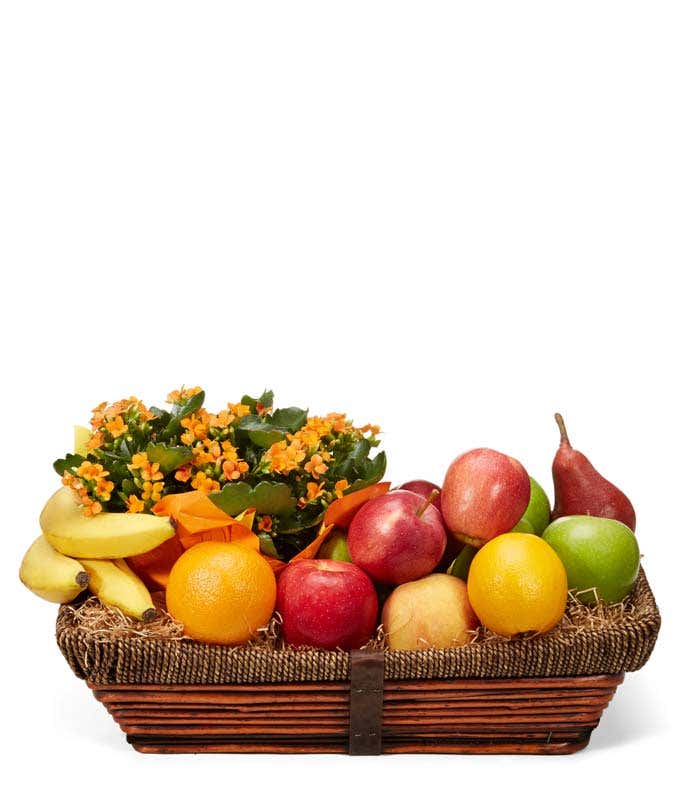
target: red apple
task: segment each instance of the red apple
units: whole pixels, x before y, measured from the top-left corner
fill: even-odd
[[[442,514],[449,529],[460,541],[478,547],[498,535],[511,530],[521,518],[529,504],[531,489],[529,476],[521,464],[513,458],[491,449],[483,448],[468,451],[454,460],[447,471],[442,490]]]
[[[424,480],[412,480],[400,486],[400,490],[407,490],[418,494],[428,499],[434,490],[438,491],[437,495],[432,501],[432,505],[438,509],[441,514],[441,487],[431,482]],[[447,534],[447,544],[443,555],[437,568],[442,572],[446,571],[450,563],[458,554],[464,545],[449,531]]]
[[[394,490],[371,500],[362,506],[352,520],[348,532],[348,545],[352,560],[377,581],[386,584],[399,584],[422,577],[433,571],[443,555],[446,544],[446,531],[440,512],[422,497],[410,491]]]
[[[276,610],[281,614],[283,639],[292,646],[306,645],[332,650],[338,648],[347,650],[359,648],[369,640],[375,628],[378,610],[378,601],[374,585],[366,574],[354,563],[322,559],[308,559],[288,564],[278,579]]]
[[[432,500],[432,504],[439,510],[441,511],[441,487],[431,482],[424,480],[413,480],[407,482],[400,486],[399,490],[406,490],[418,494],[427,500],[435,489],[438,493],[437,496]]]

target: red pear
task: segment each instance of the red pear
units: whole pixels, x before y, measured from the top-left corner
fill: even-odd
[[[573,449],[569,440],[563,418],[560,414],[554,414],[561,436],[560,445],[554,459],[552,469],[555,494],[555,504],[552,514],[552,521],[562,516],[585,515],[615,519],[627,525],[631,530],[635,529],[636,517],[632,503],[622,491],[606,479],[597,471],[584,454]]]

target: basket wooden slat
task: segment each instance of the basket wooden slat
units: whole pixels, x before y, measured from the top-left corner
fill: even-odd
[[[424,681],[406,688],[399,682],[385,682],[382,727],[382,752],[455,752],[474,753],[511,752],[556,754],[572,752],[584,746],[624,675],[619,675],[547,679],[518,679],[510,681]],[[320,704],[308,685],[280,685],[282,699],[296,695],[296,709],[282,701],[278,708],[249,710],[239,685],[212,687],[208,693],[200,685],[183,687],[122,687],[90,684],[96,697],[103,703],[137,750],[156,753],[195,752],[341,752],[347,748],[349,725],[349,687],[338,690],[336,704]],[[266,696],[274,697],[271,684]]]

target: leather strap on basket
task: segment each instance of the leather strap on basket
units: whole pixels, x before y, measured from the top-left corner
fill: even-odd
[[[349,755],[380,755],[382,748],[383,683],[384,679],[384,655],[382,651],[369,651],[357,650],[350,653],[350,704]]]

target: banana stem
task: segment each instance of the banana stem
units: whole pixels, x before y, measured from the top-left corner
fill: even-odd
[[[90,580],[89,574],[84,571],[80,571],[76,577],[76,583],[83,588],[87,587],[89,584],[89,578]]]

